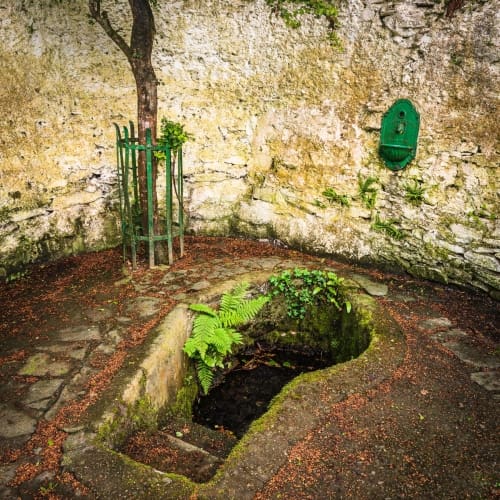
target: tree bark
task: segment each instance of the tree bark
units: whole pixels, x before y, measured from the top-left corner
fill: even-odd
[[[156,142],[157,122],[157,80],[151,60],[155,31],[154,17],[148,0],[128,0],[132,12],[133,22],[130,43],[130,51],[128,59],[135,79],[137,92],[137,115],[138,137],[140,144],[145,144],[146,129],[151,129],[152,141]],[[139,152],[138,169],[139,188],[143,230],[147,231],[147,194],[146,157],[144,152]],[[157,213],[156,186],[156,162],[153,157],[153,213]]]

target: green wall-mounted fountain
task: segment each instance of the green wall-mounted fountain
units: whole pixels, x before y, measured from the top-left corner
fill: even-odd
[[[420,120],[419,114],[411,102],[407,99],[400,99],[395,102],[384,115],[382,119],[380,138],[379,154],[388,168],[394,171],[400,170],[407,166],[416,154]]]

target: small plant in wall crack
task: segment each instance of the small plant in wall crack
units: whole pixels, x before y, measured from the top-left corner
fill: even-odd
[[[494,211],[484,204],[481,204],[479,208],[473,210],[467,213],[468,218],[476,223],[480,224],[480,219],[486,219],[491,221],[495,221],[498,217]]]
[[[385,220],[381,220],[378,213],[377,213],[375,217],[375,221],[372,223],[371,228],[376,231],[384,232],[392,238],[398,240],[404,239],[404,234],[395,224],[397,221],[393,219]]]
[[[224,368],[224,362],[227,356],[232,353],[233,345],[242,343],[241,334],[234,328],[251,320],[269,300],[268,295],[261,295],[252,299],[246,299],[249,284],[241,283],[230,292],[224,294],[221,299],[219,309],[216,310],[205,304],[191,304],[189,308],[197,313],[191,335],[185,344],[183,350],[189,357],[195,361],[200,385],[204,394],[207,394],[211,386],[216,368]]]
[[[346,195],[341,195],[336,192],[333,188],[328,188],[321,194],[331,203],[329,204],[337,203],[341,205],[342,206],[349,207],[350,205],[349,197]]]
[[[378,190],[375,185],[379,183],[379,178],[370,176],[364,179],[358,173],[358,189],[361,199],[366,207],[367,208],[372,210],[375,206]]]
[[[283,19],[286,25],[292,28],[299,28],[301,25],[300,17],[305,14],[311,14],[318,18],[324,17],[327,21],[329,26],[329,33],[328,37],[332,45],[340,49],[342,46],[336,30],[338,27],[339,2],[330,0],[266,0],[266,2],[271,8],[273,13]]]
[[[313,200],[313,205],[315,206],[323,209],[326,208],[326,205],[320,200],[316,198],[316,199]]]
[[[404,185],[405,193],[405,199],[413,205],[417,206],[421,204],[424,200],[424,193],[426,189],[422,185],[421,181],[416,179],[412,179],[412,180]]]

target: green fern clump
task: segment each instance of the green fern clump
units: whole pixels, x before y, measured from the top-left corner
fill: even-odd
[[[405,235],[395,224],[397,221],[394,219],[385,220],[381,220],[377,212],[375,220],[370,227],[376,231],[384,232],[392,238],[396,240],[402,240]]]
[[[242,336],[234,328],[253,319],[256,315],[269,300],[268,296],[262,295],[252,299],[246,299],[249,283],[241,283],[234,288],[232,292],[225,293],[221,299],[219,310],[216,310],[205,304],[193,304],[188,307],[198,314],[194,321],[192,333],[186,342],[183,349],[188,356],[195,361],[199,380],[203,393],[207,394],[211,386],[216,368],[224,368],[224,360],[232,351],[234,344],[242,344]]]
[[[361,199],[367,208],[372,210],[375,206],[378,188],[374,185],[379,183],[378,178],[370,176],[363,180],[361,176],[362,175],[358,174],[358,188],[360,195]]]
[[[322,192],[322,195],[331,203],[329,204],[338,203],[342,206],[349,207],[350,205],[349,197],[347,195],[343,195],[339,194],[332,188],[328,188]]]
[[[418,206],[424,201],[424,197],[425,187],[421,185],[421,182],[416,179],[411,180],[413,181],[407,183],[404,185],[405,193],[405,199],[409,201],[413,205]]]

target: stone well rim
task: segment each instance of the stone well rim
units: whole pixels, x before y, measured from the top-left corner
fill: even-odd
[[[352,303],[352,314],[358,315],[358,322],[370,330],[371,340],[367,348],[357,358],[313,372],[300,375],[286,385],[274,399],[268,411],[253,423],[248,431],[235,447],[217,473],[208,483],[197,484],[181,476],[160,472],[148,466],[134,462],[129,458],[118,453],[98,440],[96,431],[110,416],[109,410],[94,413],[84,429],[69,436],[65,445],[63,462],[66,469],[72,472],[85,484],[95,485],[97,491],[105,490],[108,495],[127,490],[133,484],[136,490],[135,499],[141,490],[145,498],[153,494],[155,498],[187,498],[195,490],[201,498],[218,498],[223,490],[225,497],[251,498],[285,461],[291,448],[326,417],[332,406],[356,394],[362,394],[389,379],[403,361],[406,348],[405,340],[401,329],[376,300],[363,292],[358,284],[346,278],[347,297]],[[255,285],[267,279],[274,272],[263,271],[240,274],[197,293],[175,306],[162,321],[163,325],[178,313],[188,314],[187,305],[194,302],[211,302],[243,280]],[[117,381],[105,397],[116,403],[120,398],[118,390],[123,390],[123,381]],[[294,422],[299,412],[308,416],[306,421]],[[98,475],[107,477],[109,484],[96,483]],[[161,324],[154,335],[149,347],[154,344],[161,330]]]

